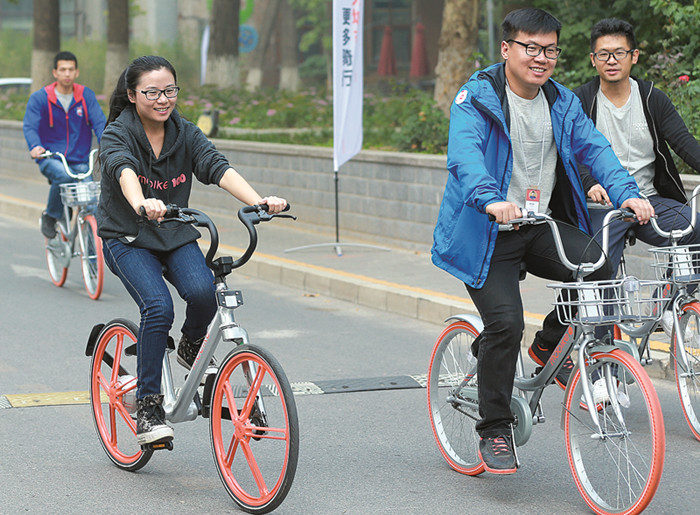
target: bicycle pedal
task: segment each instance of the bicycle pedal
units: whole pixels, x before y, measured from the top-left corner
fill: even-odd
[[[172,438],[167,438],[145,444],[141,445],[141,449],[145,451],[152,450],[150,451],[157,450],[161,450],[165,449],[171,451],[173,450],[173,442]]]

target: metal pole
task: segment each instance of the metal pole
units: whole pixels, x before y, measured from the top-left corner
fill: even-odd
[[[336,242],[338,245],[340,241],[339,236],[339,178],[338,171],[337,168],[334,172],[335,194],[335,213],[336,235]]]

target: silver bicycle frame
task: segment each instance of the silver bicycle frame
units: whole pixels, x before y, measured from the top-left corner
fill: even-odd
[[[174,423],[196,419],[198,415],[198,409],[194,401],[195,394],[209,367],[209,363],[216,349],[222,340],[243,344],[249,343],[249,337],[247,331],[236,323],[233,311],[239,305],[231,299],[240,298],[240,292],[227,290],[226,282],[217,283],[216,292],[219,303],[216,314],[209,326],[198,355],[192,368],[182,387],[177,390],[174,386],[172,371],[169,356],[170,352],[166,352],[163,360],[161,390],[164,395],[163,406],[166,414],[166,418]]]

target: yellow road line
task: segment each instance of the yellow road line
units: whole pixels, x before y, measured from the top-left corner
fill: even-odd
[[[397,283],[322,266],[305,263],[273,255],[257,252],[256,256],[264,258],[273,261],[310,269],[370,283],[430,296],[458,302],[463,302],[473,307],[474,305],[470,299],[463,297]],[[665,352],[670,352],[670,344],[656,341],[650,341],[650,349]],[[19,202],[24,202],[41,207],[42,205],[35,202],[6,195],[0,193],[0,198],[4,198]],[[220,247],[239,254],[243,253],[245,249],[220,243]],[[546,315],[524,311],[524,316],[543,320]],[[210,243],[208,240],[200,239],[200,245],[208,247]]]
[[[6,199],[17,203],[24,203],[29,204],[36,207],[43,208],[44,206],[43,204],[35,202],[30,200],[22,199],[8,195],[0,194],[0,198]]]
[[[88,391],[74,391],[70,392],[58,392],[42,393],[20,394],[9,394],[4,396],[13,408],[40,406],[71,405],[82,404],[88,404],[90,401]]]

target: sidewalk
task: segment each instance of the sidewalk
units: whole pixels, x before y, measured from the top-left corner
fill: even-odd
[[[463,283],[431,264],[428,241],[424,252],[415,252],[394,248],[382,248],[357,241],[344,241],[342,235],[342,218],[340,229],[340,256],[336,254],[335,237],[294,229],[294,220],[276,219],[271,222],[259,225],[259,242],[257,252],[240,273],[305,291],[309,293],[329,296],[376,309],[435,323],[437,337],[445,319],[453,315],[463,313],[477,314],[475,307],[469,299]],[[36,222],[39,237],[38,221],[48,193],[48,185],[38,173],[34,178],[15,178],[0,173],[0,214]],[[525,331],[523,342],[529,346],[545,315],[551,310],[552,292],[546,287],[547,281],[531,276],[521,283],[521,292],[525,309]],[[221,243],[220,252],[229,252],[236,257],[245,241],[245,231],[235,215],[222,217],[218,212],[213,218],[219,228]],[[649,375],[655,377],[672,377],[673,373],[668,368],[668,353],[653,352],[654,363],[646,368]],[[665,342],[658,342],[653,346],[662,350]],[[207,207],[191,205],[204,211]],[[309,248],[292,249],[317,245]]]

